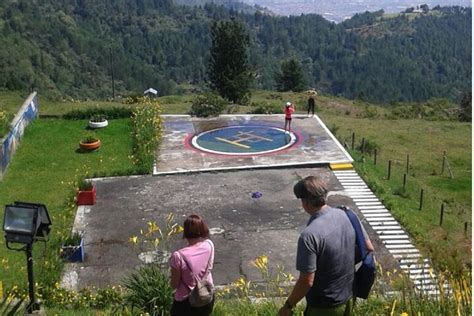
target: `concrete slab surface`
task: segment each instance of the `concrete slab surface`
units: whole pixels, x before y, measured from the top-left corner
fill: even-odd
[[[322,168],[298,168],[254,170],[247,170],[235,172],[218,172],[136,177],[122,177],[96,180],[97,194],[97,204],[90,207],[82,208],[76,217],[75,229],[85,232],[86,261],[82,263],[69,265],[66,273],[70,289],[90,286],[102,287],[102,286],[118,284],[131,272],[142,263],[138,258],[140,251],[128,242],[131,235],[139,235],[140,229],[146,229],[147,221],[155,221],[162,226],[169,212],[175,213],[177,222],[181,224],[187,215],[194,213],[201,215],[211,228],[222,232],[212,235],[216,248],[215,264],[213,273],[216,284],[228,284],[242,275],[257,282],[261,277],[258,270],[251,263],[258,255],[268,255],[270,267],[275,268],[277,264],[283,265],[287,271],[297,275],[295,267],[296,244],[299,233],[306,224],[309,217],[302,209],[299,201],[293,196],[292,187],[300,178],[310,175],[317,175],[326,179],[329,185],[329,205],[347,205],[355,209],[356,207],[330,169]],[[366,227],[377,248],[377,256],[386,268],[397,267],[392,257],[384,248],[372,230]],[[185,241],[179,238],[170,246],[172,250],[183,246]],[[262,197],[253,200],[252,192],[262,192]]]
[[[239,125],[259,125],[283,128],[285,118],[281,115],[224,115],[214,118],[201,118],[177,116],[165,116],[163,140],[157,155],[157,163],[154,171],[154,175],[214,170],[239,170],[253,168],[262,168],[275,167],[328,165],[330,163],[349,163],[353,161],[351,157],[328,130],[324,124],[317,116],[308,118],[304,115],[295,115],[292,122],[292,129],[300,138],[300,142],[286,150],[270,154],[247,156],[227,156],[211,154],[200,151],[186,144],[188,139],[196,134],[218,128]]]

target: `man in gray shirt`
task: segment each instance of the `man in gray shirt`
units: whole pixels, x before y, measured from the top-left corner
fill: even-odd
[[[302,232],[298,240],[296,269],[301,273],[290,295],[279,312],[279,316],[291,315],[292,308],[306,295],[307,306],[304,316],[321,315],[342,315],[346,316],[352,314],[352,288],[354,276],[355,258],[355,231],[349,219],[343,210],[326,205],[327,190],[323,182],[317,177],[309,176],[297,183],[294,187],[295,196],[301,199],[303,209],[309,214],[310,218],[306,227]],[[369,251],[373,251],[373,247],[367,236],[366,243]]]

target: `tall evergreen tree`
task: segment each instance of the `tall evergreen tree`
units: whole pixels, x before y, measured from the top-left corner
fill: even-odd
[[[250,89],[253,79],[248,62],[248,49],[250,42],[249,36],[242,23],[232,19],[231,20],[215,22],[212,26],[211,31],[211,41],[210,58],[208,72],[212,89],[216,90],[221,96],[236,103],[243,103],[250,98]]]
[[[303,90],[307,87],[307,82],[303,73],[302,67],[300,62],[294,58],[281,62],[281,71],[275,74],[275,79],[278,91],[293,91],[298,92]]]
[[[459,116],[460,121],[466,122],[470,122],[472,119],[472,91],[469,91],[465,93],[464,94],[460,104],[461,110]]]

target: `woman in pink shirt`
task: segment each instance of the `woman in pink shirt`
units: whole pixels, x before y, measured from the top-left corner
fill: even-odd
[[[173,253],[170,259],[171,275],[171,288],[175,291],[173,304],[171,311],[171,316],[206,316],[212,313],[214,302],[214,298],[209,305],[201,307],[193,307],[189,304],[188,297],[196,284],[195,278],[193,278],[193,271],[200,279],[205,275],[207,270],[209,270],[207,277],[209,282],[213,283],[211,271],[213,266],[214,256],[214,246],[212,242],[209,238],[209,230],[202,218],[197,215],[189,215],[184,222],[184,229],[183,236],[188,242],[187,246]]]
[[[291,102],[287,102],[284,109],[285,117],[285,128],[284,126],[285,131],[291,131],[291,127],[292,115],[295,111],[295,107]],[[287,128],[288,126],[288,130]]]

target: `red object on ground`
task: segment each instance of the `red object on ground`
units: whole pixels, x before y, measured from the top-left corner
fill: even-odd
[[[85,191],[78,191],[77,196],[77,205],[94,205],[96,202],[96,189],[94,185],[92,189],[93,190]]]

